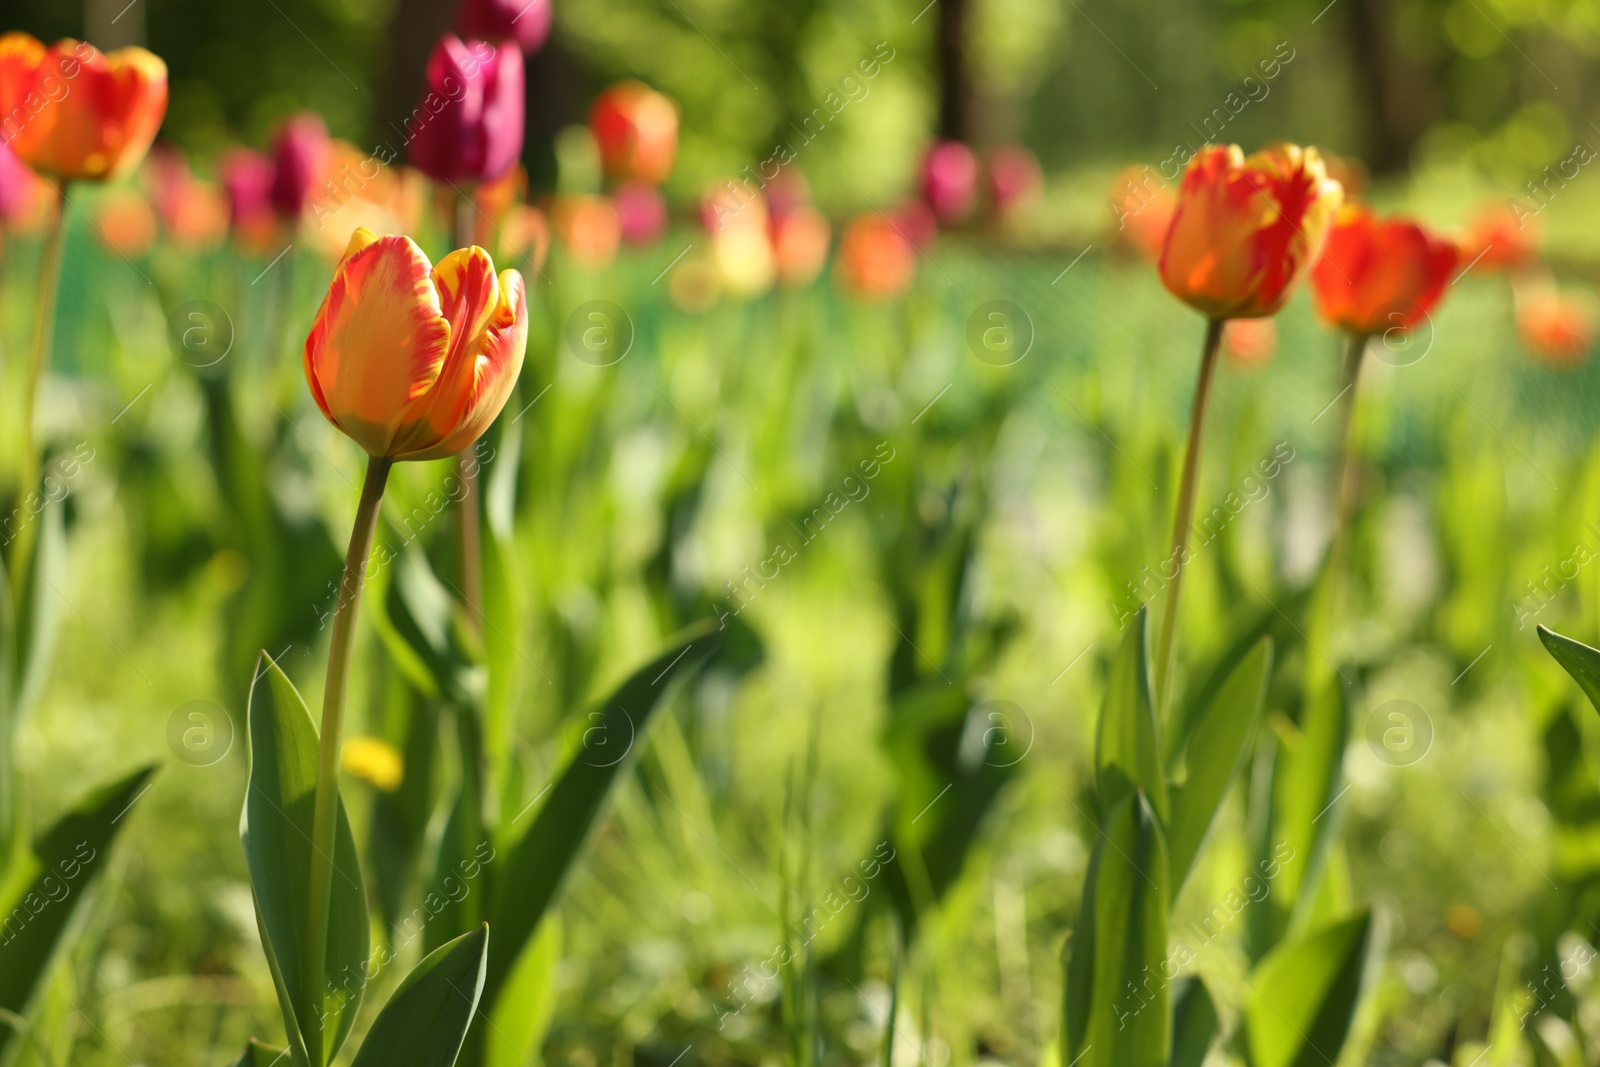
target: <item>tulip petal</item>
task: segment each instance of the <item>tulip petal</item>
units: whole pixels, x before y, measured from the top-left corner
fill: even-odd
[[[322,411],[372,455],[390,455],[405,413],[414,401],[428,393],[438,379],[450,347],[451,326],[442,313],[427,258],[411,239],[397,235],[378,238],[360,229],[351,237],[351,252],[341,262],[306,343],[305,358],[308,381]]]

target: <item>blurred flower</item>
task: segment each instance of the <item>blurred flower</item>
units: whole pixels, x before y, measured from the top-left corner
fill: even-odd
[[[627,181],[617,187],[614,197],[619,215],[622,239],[631,244],[640,245],[652,243],[664,234],[667,223],[667,207],[664,199],[656,187],[645,182]]]
[[[620,217],[615,203],[607,197],[595,195],[556,196],[551,205],[551,225],[557,238],[581,265],[594,270],[603,269],[615,259],[620,239]]]
[[[888,213],[887,218],[894,230],[917,251],[927,251],[935,246],[938,236],[938,222],[932,210],[923,200],[907,199],[899,204],[894,210]]]
[[[426,66],[427,93],[405,124],[412,163],[434,180],[451,183],[488,181],[500,177],[514,164],[521,153],[524,129],[523,61],[520,51],[446,35],[435,47]]]
[[[163,61],[143,48],[124,48],[105,56],[89,44],[65,38],[49,48],[25,33],[12,32],[0,37],[0,112],[7,120],[7,139],[16,155],[36,171],[59,178],[103,180],[128,174],[142,161],[165,115],[168,98],[167,70]]]
[[[830,227],[826,218],[816,209],[808,204],[802,204],[772,218],[770,228],[778,278],[783,285],[793,287],[809,285],[818,277],[825,266],[830,242]]]
[[[1357,334],[1382,333],[1392,329],[1409,330],[1423,322],[1440,300],[1457,264],[1458,251],[1453,242],[1438,237],[1416,224],[1402,219],[1377,220],[1366,206],[1353,204],[1342,207],[1310,279],[1320,315],[1332,324]]]
[[[1519,287],[1515,294],[1515,311],[1517,328],[1524,345],[1538,361],[1557,368],[1571,368],[1585,361],[1594,346],[1597,322],[1593,301],[1559,289],[1552,280],[1542,280],[1536,283]]]
[[[721,281],[719,273],[709,256],[697,252],[688,256],[671,270],[668,281],[669,294],[676,305],[687,312],[699,313],[708,310],[716,304],[721,294]]]
[[[1274,319],[1268,318],[1228,320],[1224,330],[1222,344],[1224,353],[1238,364],[1246,366],[1259,366],[1270,360],[1276,350],[1278,334]]]
[[[384,792],[392,792],[398,788],[404,778],[404,759],[398,749],[383,739],[362,736],[345,739],[340,749],[340,764],[346,773],[367,783]]]
[[[130,260],[140,259],[147,255],[156,240],[158,225],[157,216],[148,199],[134,188],[123,187],[110,190],[102,200],[96,213],[96,231],[103,244],[112,251]]]
[[[1455,936],[1464,940],[1476,939],[1482,928],[1482,918],[1479,912],[1469,904],[1457,903],[1449,906],[1445,913],[1445,922],[1447,927]]]
[[[550,227],[545,214],[538,209],[525,204],[516,204],[508,211],[500,230],[500,254],[507,260],[524,264],[536,273],[541,272],[546,261],[551,240]]]
[[[768,231],[768,216],[764,199],[757,192],[743,207],[738,214],[726,218],[722,225],[710,230],[711,256],[721,282],[728,292],[739,297],[754,296],[771,288],[776,276],[776,264]]]
[[[984,174],[987,194],[994,213],[1003,222],[1013,218],[1038,197],[1043,187],[1043,174],[1037,159],[1031,151],[1019,145],[1000,145],[988,151],[984,160]]]
[[[249,251],[258,255],[268,252],[276,236],[277,220],[271,204],[271,190],[274,174],[271,162],[265,155],[250,149],[235,147],[226,151],[219,162],[219,175],[228,204],[230,228],[235,239]]]
[[[882,299],[902,294],[911,283],[916,267],[916,251],[888,219],[877,213],[857,215],[846,226],[841,237],[836,264],[839,281],[852,294],[865,299]]]
[[[378,236],[362,228],[353,235],[304,346],[304,366],[311,393],[325,416],[372,455],[399,460],[425,460],[451,455],[473,443],[499,414],[521,371],[528,325],[523,278],[513,269],[496,275],[491,257],[481,247],[452,251],[435,268],[410,237]]]
[[[324,123],[316,113],[302,112],[290,118],[277,135],[273,147],[274,178],[271,190],[272,204],[279,214],[294,220],[302,214],[318,184],[325,179],[332,159],[331,143]]]
[[[978,188],[978,161],[971,149],[961,142],[946,140],[931,145],[924,159],[921,172],[921,189],[924,200],[931,207],[939,222],[947,226],[956,226],[968,220],[976,207]]]
[[[527,191],[527,177],[525,169],[519,162],[499,178],[481,184],[471,193],[475,211],[474,226],[474,240],[481,245],[488,246],[494,234],[513,205],[523,202]],[[446,199],[453,199],[453,191],[441,187],[435,191],[443,193]]]
[[[1322,152],[1325,170],[1328,176],[1342,185],[1346,202],[1356,199],[1363,195],[1370,182],[1370,173],[1365,163],[1357,158]]]
[[[804,174],[793,165],[779,171],[775,178],[767,183],[763,191],[771,219],[777,221],[782,220],[789,212],[812,204],[811,190]]]
[[[663,182],[671,172],[676,156],[679,119],[677,106],[668,97],[635,80],[625,80],[608,88],[597,97],[590,111],[590,128],[597,142],[606,175],[614,180],[632,179],[657,184]]]
[[[25,231],[37,230],[48,224],[59,206],[54,188],[16,157],[4,140],[0,138],[0,222],[9,228]]]
[[[227,235],[229,219],[228,202],[215,184],[195,178],[181,154],[169,145],[158,145],[149,155],[143,176],[161,222],[176,244],[188,251],[207,250],[219,244]]]
[[[1151,263],[1158,262],[1177,206],[1177,198],[1169,187],[1145,167],[1129,167],[1121,171],[1113,181],[1111,192],[1111,207],[1123,240]]]
[[[1246,158],[1236,145],[1203,147],[1184,172],[1176,212],[1167,234],[1159,266],[1167,290],[1212,319],[1249,318],[1275,314],[1319,253],[1343,198],[1339,184],[1326,177],[1317,149],[1278,143]]]
[[[525,53],[536,53],[547,40],[552,24],[552,0],[462,0],[457,11],[457,27],[463,37],[497,40],[511,39]]]
[[[1485,206],[1471,219],[1461,243],[1461,261],[1477,273],[1527,266],[1536,258],[1543,243],[1543,224],[1534,216],[1520,216],[1507,205],[1494,204]]]

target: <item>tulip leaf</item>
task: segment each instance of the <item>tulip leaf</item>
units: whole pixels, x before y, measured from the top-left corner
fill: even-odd
[[[514,965],[492,1009],[489,1032],[492,1036],[485,1039],[486,1067],[518,1067],[537,1062],[554,1013],[557,991],[557,972],[561,957],[561,925],[558,915],[549,915]]]
[[[1169,838],[1173,895],[1179,892],[1192,869],[1220,807],[1248,755],[1265,698],[1272,662],[1272,638],[1263,636],[1236,667],[1198,715],[1183,756],[1188,777],[1172,790]]]
[[[241,821],[241,838],[254,893],[262,943],[271,969],[291,1047],[313,1067],[326,1067],[347,1037],[363,995],[368,966],[369,932],[366,899],[353,838],[341,798],[338,806],[327,936],[320,989],[308,988],[310,873],[319,738],[309,711],[291,681],[264,655],[248,705],[249,779]]]
[[[1098,800],[1102,818],[1137,789],[1142,789],[1157,817],[1165,824],[1168,812],[1168,791],[1164,774],[1159,731],[1151,695],[1146,636],[1148,609],[1141,607],[1127,631],[1111,665],[1097,730],[1095,759]]]
[[[15,720],[18,726],[25,721],[44,681],[59,624],[60,587],[64,579],[66,548],[61,504],[44,506],[33,520],[40,524],[33,546],[33,556],[24,572],[26,583],[15,616],[17,651],[14,663],[16,672]]]
[[[482,994],[490,931],[485,924],[429,953],[402,982],[376,1018],[353,1062],[351,1067],[453,1067]]]
[[[513,844],[495,872],[490,922],[496,933],[496,946],[489,959],[484,1000],[491,1006],[519,954],[534,932],[584,844],[609,791],[671,682],[699,664],[716,644],[717,628],[708,621],[684,631],[656,659],[635,672],[590,715],[581,748],[558,778],[523,836]]]
[[[106,868],[112,842],[130,808],[142,795],[155,768],[150,765],[86,795],[35,842],[31,851],[17,860],[0,883],[0,1009],[23,1016],[67,941],[72,921],[81,911],[90,886]],[[16,1034],[10,1027],[0,1025],[0,1060]]]
[[[1166,844],[1154,808],[1140,791],[1126,794],[1105,816],[1099,838],[1091,854],[1079,915],[1068,943],[1061,1062],[1083,1067],[1167,1067],[1173,1024],[1168,980],[1167,939],[1168,868]]]
[[[1600,650],[1566,637],[1540,625],[1537,629],[1538,635],[1547,650],[1556,661],[1578,684],[1595,708],[1600,712]]]
[[[1209,1051],[1218,1029],[1218,1017],[1215,1005],[1202,979],[1196,976],[1184,979],[1175,987],[1173,1037],[1172,1052],[1168,1067],[1201,1067]]]
[[[1298,731],[1285,738],[1273,769],[1273,808],[1270,846],[1276,855],[1280,850],[1286,858],[1278,875],[1273,879],[1270,900],[1274,940],[1292,925],[1301,925],[1318,898],[1316,890],[1324,868],[1327,849],[1339,821],[1335,808],[1347,739],[1349,714],[1343,686],[1335,678],[1307,693]]]
[[[250,1038],[241,1056],[230,1064],[229,1067],[278,1067],[288,1056],[287,1050],[272,1047]]]
[[[1373,943],[1372,914],[1365,912],[1281,943],[1260,962],[1248,980],[1249,990],[1242,1012],[1245,1051],[1250,1067],[1324,1067],[1329,1063],[1337,1063],[1358,1004]]]

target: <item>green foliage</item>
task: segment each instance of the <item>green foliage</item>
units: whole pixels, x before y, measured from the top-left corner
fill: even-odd
[[[417,965],[395,991],[373,1023],[351,1067],[453,1067],[482,993],[489,941],[489,928],[485,925],[434,950]]]
[[[1168,810],[1168,791],[1163,765],[1159,729],[1152,701],[1146,637],[1147,609],[1141,608],[1125,634],[1111,666],[1096,738],[1095,766],[1099,808],[1107,814],[1136,790],[1143,791],[1158,819],[1166,821]]]
[[[1366,912],[1286,941],[1263,959],[1248,978],[1250,992],[1243,1009],[1244,1045],[1250,1067],[1305,1067],[1337,1062],[1362,992],[1373,941],[1373,921],[1370,913]]]
[[[1550,654],[1577,683],[1596,709],[1600,712],[1600,651],[1570,638],[1565,637],[1541,625],[1537,629],[1539,638]]]
[[[291,1046],[298,1058],[314,1067],[330,1064],[354,1024],[368,977],[369,927],[365,892],[354,842],[341,798],[338,809],[325,960],[320,969],[310,966],[310,879],[313,818],[319,747],[316,726],[296,689],[275,663],[264,656],[252,690],[248,719],[250,772],[240,832],[255,898],[257,920]],[[308,984],[313,973],[321,977],[315,989]]]

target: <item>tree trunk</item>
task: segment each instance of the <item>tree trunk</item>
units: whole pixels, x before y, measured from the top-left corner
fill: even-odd
[[[1367,161],[1374,173],[1395,172],[1408,166],[1418,141],[1438,112],[1435,77],[1420,64],[1401,53],[1395,43],[1385,0],[1351,0],[1345,19],[1354,69],[1360,83],[1358,89],[1365,103]]]
[[[967,31],[969,0],[933,0],[938,8],[937,50],[941,82],[939,133],[942,138],[966,142],[970,139],[972,112],[971,88],[966,62]]]

